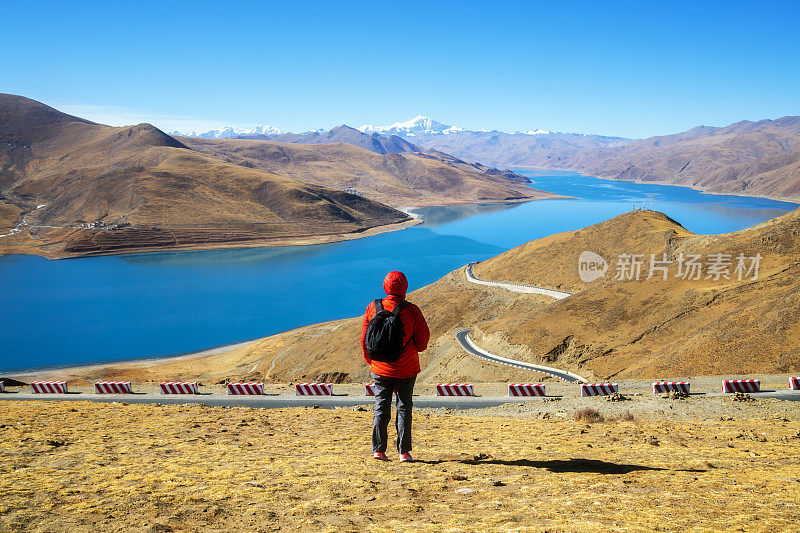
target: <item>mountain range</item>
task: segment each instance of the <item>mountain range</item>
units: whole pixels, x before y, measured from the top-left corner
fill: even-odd
[[[69,115],[33,100],[18,95],[0,94],[0,228],[0,253],[35,253],[52,257],[136,251],[166,247],[208,247],[323,242],[352,238],[414,222],[409,216],[391,206],[438,203],[525,200],[554,196],[527,187],[527,177],[465,163],[450,156],[412,153],[382,155],[344,143],[309,145],[258,141],[187,138],[185,143],[148,124],[112,127]]]
[[[658,182],[691,187],[711,192],[753,195],[796,200],[800,198],[800,116],[788,116],[773,120],[742,121],[723,127],[700,126],[678,134],[654,137],[628,143],[618,147],[597,147],[565,155],[559,162],[546,166],[567,168],[602,177],[645,182]]]
[[[716,193],[734,193],[797,200],[800,193],[800,117],[789,116],[773,120],[742,121],[724,127],[698,126],[684,132],[638,140],[592,134],[555,132],[539,129],[510,133],[494,130],[469,130],[420,115],[408,121],[384,126],[364,125],[356,129],[343,125],[326,132],[302,134],[235,135],[241,137],[309,143],[338,141],[358,145],[378,153],[426,152],[435,151],[449,154],[461,160],[498,168],[573,170],[606,178],[682,185]]]

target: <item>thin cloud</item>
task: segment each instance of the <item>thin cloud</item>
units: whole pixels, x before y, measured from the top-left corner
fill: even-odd
[[[71,104],[59,104],[52,106],[63,112],[103,124],[114,126],[123,126],[149,122],[163,131],[202,132],[221,127],[231,125],[199,118],[179,115],[165,115],[148,113],[137,110],[122,107],[101,105]]]

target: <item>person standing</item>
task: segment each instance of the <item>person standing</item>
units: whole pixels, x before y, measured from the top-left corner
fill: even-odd
[[[388,436],[387,431],[391,415],[392,393],[397,395],[396,419],[397,445],[400,461],[411,462],[412,440],[411,436],[413,393],[416,376],[420,372],[419,353],[427,348],[430,336],[429,328],[421,311],[417,306],[405,300],[408,283],[405,275],[398,271],[391,271],[386,276],[382,285],[387,295],[384,299],[372,301],[366,308],[363,321],[361,341],[364,357],[369,366],[375,389],[375,404],[373,421],[372,444],[373,458],[379,460],[389,460],[386,454]]]

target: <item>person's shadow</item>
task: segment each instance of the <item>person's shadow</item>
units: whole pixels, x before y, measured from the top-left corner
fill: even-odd
[[[613,463],[599,460],[579,458],[573,458],[565,460],[532,460],[526,459],[506,460],[490,458],[468,459],[457,461],[438,460],[428,461],[414,461],[419,463],[434,464],[440,464],[446,462],[460,462],[468,464],[487,464],[525,467],[543,469],[556,473],[587,473],[610,474],[625,474],[636,471],[662,471],[671,469],[641,465]],[[695,472],[703,472],[706,470],[688,469],[680,469],[676,471]]]

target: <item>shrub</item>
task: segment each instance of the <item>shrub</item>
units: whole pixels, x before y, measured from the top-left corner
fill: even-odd
[[[629,411],[626,411],[622,413],[613,417],[613,420],[620,421],[632,421],[635,419],[633,414]]]
[[[604,418],[597,409],[591,408],[582,408],[584,409],[577,410],[574,415],[574,419],[577,421],[584,421],[588,423],[594,423],[603,422]]]

